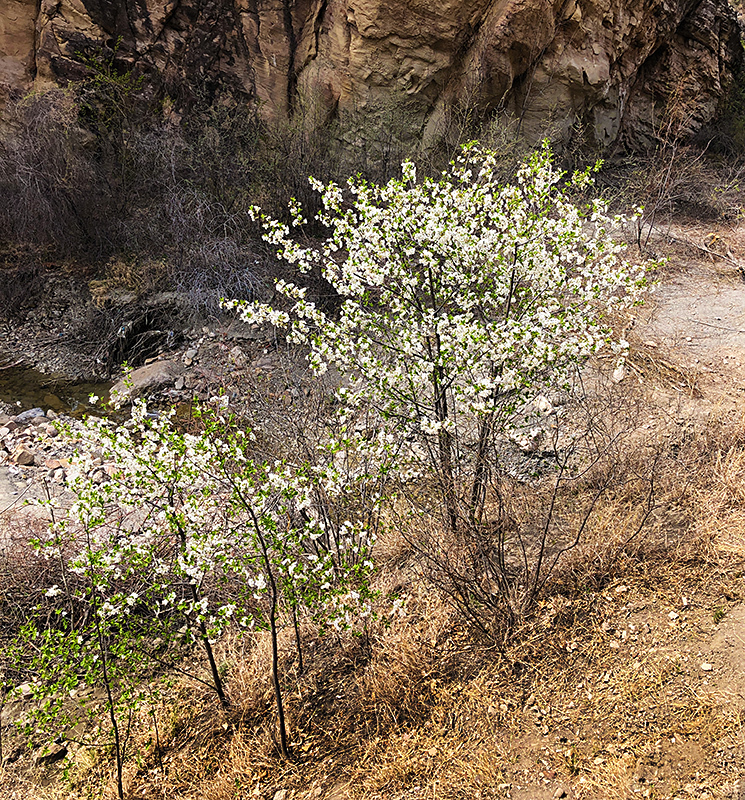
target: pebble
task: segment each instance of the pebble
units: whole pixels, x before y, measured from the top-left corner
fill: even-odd
[[[19,444],[13,451],[10,456],[11,463],[21,466],[30,466],[34,465],[35,459],[35,453],[23,444]]]
[[[234,364],[237,369],[245,369],[248,365],[248,360],[242,349],[236,345],[230,351],[230,361]]]

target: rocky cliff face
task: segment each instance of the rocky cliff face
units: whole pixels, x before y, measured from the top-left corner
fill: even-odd
[[[188,106],[197,93],[212,101],[226,95],[259,105],[262,115],[280,118],[301,107],[318,122],[337,116],[364,120],[377,111],[399,105],[407,108],[407,124],[428,142],[444,135],[453,118],[466,109],[484,116],[501,108],[519,117],[524,132],[538,136],[551,123],[567,136],[579,125],[592,142],[604,147],[620,140],[632,146],[644,145],[672,127],[674,133],[693,133],[713,116],[741,59],[737,19],[726,0],[483,0],[4,0],[0,23],[0,103],[32,89],[62,84],[86,75],[85,55],[102,46],[116,52],[117,61],[147,75],[151,85],[168,94],[177,107]]]

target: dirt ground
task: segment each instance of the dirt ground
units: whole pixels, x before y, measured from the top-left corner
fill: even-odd
[[[680,575],[678,587],[616,584],[604,594],[607,605],[593,643],[607,652],[607,669],[575,684],[571,710],[564,715],[568,734],[544,738],[545,744],[523,743],[534,763],[524,771],[525,784],[511,783],[508,796],[516,799],[641,797],[745,799],[745,586],[742,569],[731,567],[745,558],[745,543],[740,539],[741,528],[724,526],[717,530],[712,542],[716,558],[729,565],[720,575]],[[632,355],[626,381],[642,381],[651,391],[656,405],[667,412],[671,424],[689,426],[694,437],[710,418],[734,424],[745,417],[745,224],[717,229],[687,223],[656,231],[649,246],[669,260],[659,271],[658,282],[647,303],[638,310],[630,335]],[[575,751],[581,741],[593,754],[594,773],[563,781],[551,778],[560,755]],[[533,774],[541,752],[552,754],[538,782]],[[667,365],[673,365],[683,373],[670,381]],[[536,700],[537,721],[545,717]],[[712,711],[721,716],[714,726]],[[640,731],[650,732],[646,744]]]

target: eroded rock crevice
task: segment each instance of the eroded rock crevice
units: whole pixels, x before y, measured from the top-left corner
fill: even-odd
[[[726,0],[655,0],[641,5],[627,0],[439,0],[435,2],[379,0],[47,0],[8,0],[0,30],[0,105],[29,91],[76,80],[87,74],[82,55],[100,47],[114,49],[119,64],[146,75],[178,105],[185,106],[197,91],[211,100],[227,96],[241,103],[255,103],[267,119],[283,119],[296,108],[311,109],[316,120],[373,110],[407,97],[420,109],[415,125],[436,140],[450,110],[468,107],[483,116],[504,109],[516,114],[526,134],[540,136],[550,122],[564,135],[580,126],[591,143],[604,148],[620,140],[633,147],[646,145],[661,133],[660,124],[674,120],[679,134],[693,134],[716,114],[742,58],[736,13]]]

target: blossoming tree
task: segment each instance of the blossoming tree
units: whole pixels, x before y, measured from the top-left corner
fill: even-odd
[[[626,261],[610,232],[625,220],[611,216],[601,199],[582,206],[573,203],[546,145],[521,168],[513,185],[498,185],[495,154],[472,143],[439,179],[418,180],[413,163],[403,163],[403,176],[378,187],[352,177],[345,187],[311,181],[323,200],[319,221],[331,231],[323,243],[301,244],[290,227],[260,214],[265,239],[277,247],[278,256],[305,273],[318,269],[341,299],[339,312],[328,313],[307,298],[307,291],[297,283],[280,281],[275,286],[284,302],[278,305],[229,301],[247,322],[268,322],[286,330],[288,340],[308,347],[311,367],[320,375],[333,366],[346,378],[336,396],[350,421],[357,410],[375,411],[379,421],[377,436],[381,444],[408,443],[398,450],[399,463],[436,480],[449,528],[478,524],[485,506],[489,473],[498,461],[494,438],[514,421],[517,411],[543,390],[568,386],[572,370],[609,343],[621,355],[626,342],[613,342],[608,316],[637,302],[646,284],[645,268]],[[592,182],[590,169],[573,176],[569,186],[584,188]],[[295,228],[306,222],[297,204],[291,205]]]
[[[137,673],[158,663],[178,667],[179,650],[171,657],[170,646],[191,641],[203,648],[213,688],[224,706],[229,703],[213,644],[232,626],[236,630],[266,629],[271,633],[273,682],[279,722],[280,752],[288,754],[279,665],[278,632],[285,623],[295,627],[298,660],[302,663],[297,613],[306,611],[321,625],[341,629],[369,611],[372,529],[347,507],[337,511],[335,504],[347,487],[337,470],[261,462],[251,456],[253,435],[213,412],[201,413],[199,434],[184,433],[170,414],[152,418],[143,402],[135,402],[128,425],[91,417],[80,435],[80,455],[69,471],[68,484],[77,499],[63,514],[52,509],[55,519],[39,548],[50,558],[60,559],[64,580],[47,591],[47,609],[24,631],[33,644],[37,693],[52,696],[81,682],[105,687],[118,767],[120,797],[122,756],[116,709],[138,695],[124,689],[138,686]],[[96,450],[108,465],[108,476],[96,469],[88,454]]]

